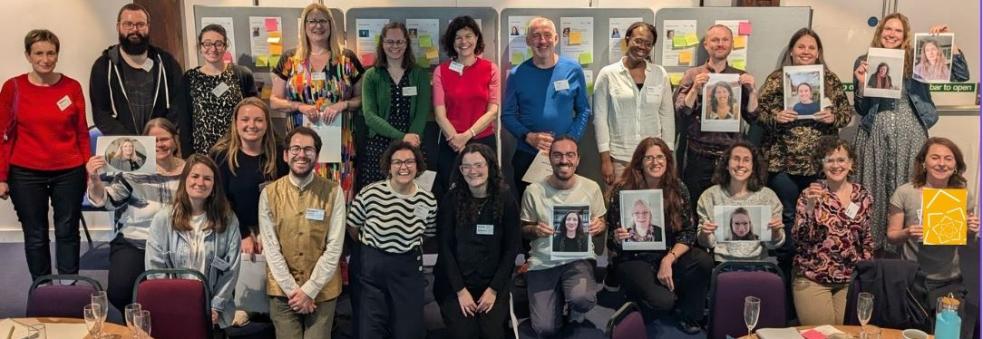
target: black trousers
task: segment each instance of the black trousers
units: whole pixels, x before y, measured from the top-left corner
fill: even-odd
[[[516,150],[512,158],[512,163],[514,178],[514,191],[517,195],[517,201],[521,202],[524,191],[528,185],[528,183],[522,181],[522,178],[534,160],[537,154],[533,153],[527,153],[520,150]]]
[[[433,191],[437,197],[442,197],[444,193],[448,191],[450,187],[450,181],[451,173],[460,169],[453,168],[458,153],[451,148],[446,140],[440,140],[438,148],[437,168],[433,169],[437,172]],[[480,143],[490,147],[493,151],[497,151],[497,142],[494,134],[483,138],[470,140],[468,144]]]
[[[713,264],[713,260],[707,252],[697,248],[691,248],[672,265],[674,290],[673,292],[656,279],[660,263],[641,260],[629,260],[619,263],[616,269],[621,279],[621,285],[629,299],[638,302],[643,306],[643,310],[663,312],[678,308],[683,317],[687,320],[702,323],[704,306],[706,301]]]
[[[132,296],[134,285],[138,276],[145,271],[144,260],[145,254],[145,250],[139,248],[125,239],[122,234],[118,234],[110,243],[110,266],[108,274],[108,286],[106,290],[108,298],[111,304],[119,310],[124,310],[126,305],[132,302]]]
[[[374,339],[381,338],[404,339],[421,339],[426,336],[423,316],[425,281],[422,270],[421,252],[417,250],[401,254],[392,254],[371,246],[361,245],[357,251],[357,275],[352,276],[357,287],[357,296],[353,301],[358,305],[352,309],[356,311],[357,338]]]
[[[50,248],[48,211],[49,201],[53,211],[56,243],[55,250],[57,261],[57,270],[59,274],[77,274],[79,267],[80,240],[79,225],[81,214],[81,199],[86,187],[84,167],[54,171],[44,171],[28,169],[10,165],[8,183],[12,202],[23,229],[26,255],[28,267],[33,280],[52,273]]]
[[[467,318],[461,311],[460,304],[456,294],[448,295],[438,300],[442,316],[450,338],[470,338],[493,339],[506,338],[506,320],[509,314],[509,294],[507,290],[498,293],[492,308],[488,313],[480,313]],[[476,304],[486,288],[467,288]]]
[[[703,192],[712,185],[712,177],[716,168],[716,164],[720,157],[694,152],[690,150],[686,151],[685,168],[682,173],[684,182],[690,193],[691,208],[694,216],[696,214],[696,203]]]

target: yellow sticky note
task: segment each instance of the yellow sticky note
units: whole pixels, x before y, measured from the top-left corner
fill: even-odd
[[[433,43],[431,37],[428,35],[421,35],[419,38],[419,44],[421,48],[429,48],[433,47]]]
[[[277,55],[282,54],[283,48],[282,44],[276,43],[269,45],[269,51],[271,55]]]
[[[258,67],[269,67],[269,60],[268,56],[264,55],[258,55],[256,58],[255,66]]]
[[[267,32],[267,36],[270,37],[282,37],[282,32],[278,31],[270,31],[272,32]]]
[[[965,245],[967,241],[967,189],[937,189],[923,188],[921,200],[922,221],[924,229],[924,245]]]
[[[282,55],[277,54],[275,55],[270,55],[269,60],[269,65],[272,67],[278,64],[280,60],[281,56]]]
[[[628,49],[626,41],[623,38],[619,43],[621,55],[622,55],[626,54]]]
[[[582,44],[583,36],[582,32],[577,31],[573,31],[569,33],[569,45],[578,45]]]
[[[742,49],[746,48],[747,40],[746,36],[734,36],[734,49]]]
[[[273,43],[280,43],[281,38],[279,37],[268,37],[267,42],[272,44]]]
[[[580,64],[584,65],[591,64],[593,61],[592,57],[592,53],[587,52],[589,53],[584,53],[580,54],[578,58],[580,63]]]
[[[740,70],[746,70],[746,60],[742,59],[737,59],[739,60],[733,60],[730,64],[731,66]]]
[[[670,82],[672,86],[677,86],[680,84],[681,80],[683,77],[683,73],[670,73],[668,74]]]
[[[697,33],[688,33],[684,36],[685,42],[685,43],[687,47],[697,45],[699,42],[699,40],[696,34]]]
[[[687,51],[682,51],[679,53],[678,60],[680,64],[683,64],[688,65],[692,62],[693,52],[689,50],[685,50]]]
[[[510,61],[513,66],[521,64],[525,59],[525,57],[524,53],[520,52],[512,52],[511,55]]]
[[[438,58],[439,54],[437,49],[435,48],[428,48],[426,51],[426,55],[427,59],[434,59]]]
[[[672,40],[672,47],[675,48],[681,48],[686,47],[686,40],[684,36],[674,36]]]

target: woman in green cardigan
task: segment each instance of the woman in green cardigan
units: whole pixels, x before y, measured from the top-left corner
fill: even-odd
[[[409,36],[405,25],[396,21],[384,26],[382,36],[378,42],[375,65],[365,73],[363,78],[362,107],[368,131],[368,141],[364,150],[365,164],[360,170],[358,181],[359,187],[363,187],[373,182],[386,179],[386,174],[382,173],[379,166],[380,157],[391,142],[399,140],[406,141],[419,148],[422,142],[421,136],[431,110],[431,92],[430,75],[428,71],[416,65],[409,41]]]

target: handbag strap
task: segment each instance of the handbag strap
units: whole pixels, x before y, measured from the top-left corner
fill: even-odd
[[[14,89],[14,94],[13,92],[14,99],[11,106],[10,111],[11,113],[10,120],[4,131],[2,142],[10,142],[13,138],[14,129],[16,125],[17,121],[17,112],[19,104],[20,99],[19,94],[19,86],[18,82],[16,78],[13,79]]]

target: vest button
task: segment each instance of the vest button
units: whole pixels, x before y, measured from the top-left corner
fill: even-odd
[[[303,256],[304,255],[303,252],[299,252],[298,254],[299,256]]]

